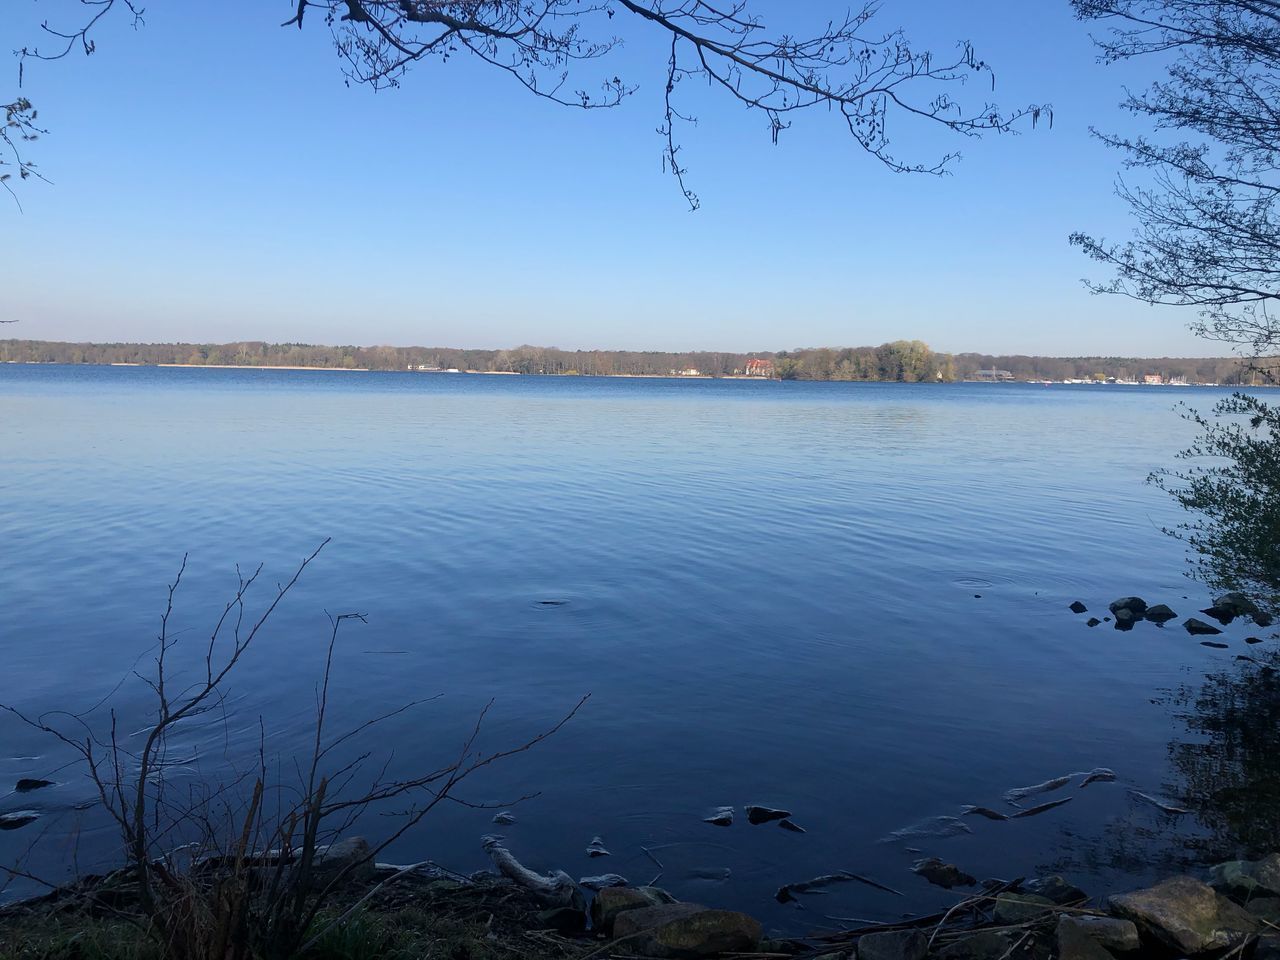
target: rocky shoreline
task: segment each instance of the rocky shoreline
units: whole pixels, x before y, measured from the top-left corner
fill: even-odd
[[[497,842],[485,843],[495,868],[464,876],[429,862],[407,866],[373,863],[367,859],[368,843],[354,837],[326,853],[326,871],[356,865],[324,922],[337,933],[362,924],[386,939],[374,956],[397,957],[396,942],[451,943],[446,954],[458,960],[512,954],[583,960],[600,957],[687,960],[718,957],[853,960],[1162,960],[1179,957],[1213,960],[1280,960],[1280,852],[1257,861],[1234,861],[1216,865],[1203,876],[1175,875],[1152,886],[1098,900],[1059,876],[986,882],[941,913],[796,937],[778,935],[748,913],[681,901],[657,886],[604,885],[593,891],[559,873],[544,875],[528,870]],[[129,914],[128,873],[89,879],[0,910],[0,953],[8,957],[15,932],[72,927]],[[59,958],[65,954],[46,950],[28,955]],[[306,956],[332,956],[321,949]]]

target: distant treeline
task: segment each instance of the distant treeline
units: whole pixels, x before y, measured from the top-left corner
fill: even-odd
[[[803,380],[947,381],[974,378],[980,370],[1003,370],[1018,379],[1140,378],[1148,373],[1202,382],[1235,383],[1248,380],[1236,359],[996,356],[968,353],[954,355],[935,352],[920,340],[896,341],[876,347],[816,348],[751,353],[563,350],[552,347],[522,346],[505,350],[467,350],[450,348],[333,346],[249,341],[220,344],[160,343],[74,343],[13,339],[0,341],[0,361],[88,364],[178,364],[309,367],[382,370],[443,369],[554,375],[700,375],[716,377],[742,375],[751,359],[772,361],[774,376]]]

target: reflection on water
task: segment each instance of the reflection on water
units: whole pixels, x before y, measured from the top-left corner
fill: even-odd
[[[1176,715],[1185,725],[1185,733],[1170,743],[1169,754],[1179,793],[1205,832],[1187,838],[1188,846],[1204,859],[1255,858],[1280,850],[1280,669],[1280,656],[1273,652],[1256,656],[1257,663],[1241,662],[1237,667],[1210,674],[1200,686],[1180,689],[1169,701]]]

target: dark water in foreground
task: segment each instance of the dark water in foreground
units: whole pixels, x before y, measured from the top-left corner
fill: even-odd
[[[175,739],[179,779],[248,764],[257,750],[260,717],[273,753],[289,756],[307,740],[329,612],[364,612],[369,623],[344,629],[336,662],[334,730],[415,698],[444,697],[385,724],[369,746],[393,754],[392,771],[412,772],[451,756],[481,706],[496,699],[482,742],[497,748],[533,735],[590,692],[590,704],[557,738],[469,783],[464,798],[492,802],[539,790],[502,832],[527,863],[581,875],[612,871],[642,883],[658,872],[677,896],[750,909],[778,926],[815,925],[826,915],[886,918],[949,898],[906,870],[919,855],[939,854],[979,876],[1008,876],[1065,860],[1078,882],[1097,890],[1143,872],[1088,846],[1116,828],[1162,836],[1172,820],[1130,798],[1125,783],[1153,794],[1177,789],[1168,746],[1184,729],[1166,694],[1230,663],[1249,628],[1228,628],[1229,651],[1205,649],[1178,628],[1090,629],[1065,606],[1079,598],[1101,617],[1111,599],[1133,592],[1191,615],[1205,595],[1185,578],[1182,547],[1158,531],[1178,514],[1144,479],[1191,436],[1171,408],[1180,399],[1208,408],[1218,391],[1123,387],[825,384],[0,366],[0,633],[4,659],[0,699],[28,711],[87,708],[109,693],[152,642],[168,583],[186,552],[191,556],[174,620],[195,652],[235,584],[235,565],[267,564],[264,587],[281,579],[326,536],[334,539],[290,597],[238,676],[225,711],[192,720]],[[1092,785],[1059,810],[1010,824],[968,818],[972,834],[904,845],[877,843],[887,832],[970,803],[998,807],[1005,789],[1096,766],[1114,767],[1123,783]],[[78,841],[85,862],[108,855],[113,836],[90,808],[88,784],[72,769],[55,772],[58,787],[0,804],[44,811],[38,825],[0,835],[0,856],[13,857],[44,828],[54,861]],[[465,871],[486,865],[479,845],[493,812],[449,805],[408,836],[385,859],[435,859]],[[0,784],[53,772],[67,757],[9,717],[0,717]],[[903,899],[860,887],[811,898],[803,916],[771,902],[779,884],[844,868],[868,874],[903,891]],[[715,805],[783,805],[808,832],[700,823]],[[145,725],[145,690],[133,681],[116,694],[129,733]],[[600,834],[614,856],[588,861],[585,845]]]

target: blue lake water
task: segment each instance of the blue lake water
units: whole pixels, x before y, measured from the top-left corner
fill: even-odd
[[[173,619],[190,667],[242,571],[266,564],[258,602],[326,537],[333,539],[278,612],[237,675],[224,708],[183,726],[170,753],[189,759],[174,775],[195,779],[253,765],[264,728],[271,756],[291,757],[309,737],[330,612],[366,614],[339,635],[331,720],[335,732],[405,701],[443,696],[385,723],[366,743],[400,773],[424,769],[452,756],[481,707],[494,700],[481,742],[496,749],[536,734],[589,692],[591,700],[559,736],[469,782],[461,797],[495,803],[538,791],[501,833],[529,865],[660,881],[680,897],[750,909],[781,930],[830,924],[823,916],[889,918],[951,899],[907,870],[913,859],[936,853],[980,877],[1023,875],[1117,822],[1163,831],[1168,820],[1126,792],[1172,790],[1167,745],[1182,727],[1160,696],[1229,663],[1233,652],[1205,649],[1179,627],[1090,628],[1066,606],[1078,598],[1100,617],[1111,599],[1135,593],[1188,615],[1206,604],[1204,589],[1186,579],[1183,546],[1160,532],[1179,512],[1144,479],[1192,437],[1172,408],[1179,399],[1208,409],[1218,391],[1125,387],[781,383],[0,365],[0,700],[29,712],[86,709],[111,693],[134,665],[145,671],[170,579],[189,556]],[[53,772],[58,787],[0,804],[42,811],[38,825],[0,835],[0,857],[17,856],[42,829],[49,849],[35,860],[51,873],[74,841],[86,864],[110,858],[112,834],[91,806],[89,784],[45,738],[0,715],[0,784]],[[1070,789],[1071,805],[1010,824],[969,818],[972,834],[902,845],[876,842],[891,830],[974,803],[999,808],[1004,790],[1099,766],[1115,768],[1122,782]],[[465,871],[487,865],[478,838],[493,831],[492,812],[448,804],[403,839],[384,860],[434,859]],[[780,884],[845,868],[875,877],[905,896],[847,887],[797,910],[772,902]],[[805,835],[739,821],[728,830],[701,823],[713,807],[751,803],[789,808]],[[127,733],[146,725],[146,688],[128,681],[113,699]],[[1094,890],[1132,878],[1101,862],[1072,876]],[[584,848],[598,834],[614,855],[589,861]],[[1225,637],[1237,649],[1248,627],[1230,627]]]

